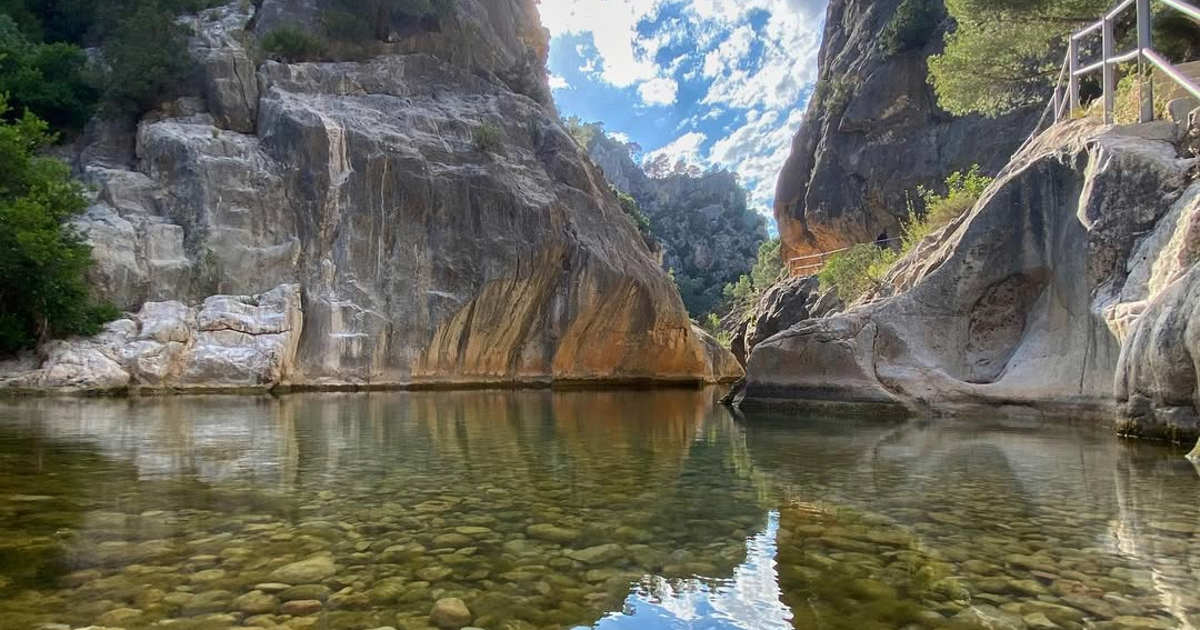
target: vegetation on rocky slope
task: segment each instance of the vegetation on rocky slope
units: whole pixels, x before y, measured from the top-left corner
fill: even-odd
[[[117,315],[111,307],[95,303],[90,297],[84,274],[92,263],[89,248],[67,222],[84,209],[86,203],[80,186],[71,180],[68,166],[56,159],[38,156],[37,152],[54,140],[46,123],[27,111],[17,121],[0,124],[0,354],[8,354],[49,338],[72,334],[95,334],[101,324]],[[8,112],[4,97],[0,94],[0,116]]]
[[[831,256],[819,273],[822,290],[834,290],[842,301],[849,305],[872,289],[879,286],[895,262],[914,249],[929,235],[947,225],[967,211],[977,202],[993,179],[980,173],[980,166],[976,165],[967,171],[956,171],[945,179],[947,193],[943,195],[920,185],[915,192],[925,210],[920,210],[910,201],[909,219],[904,223],[898,250],[887,244],[859,244]]]
[[[84,3],[77,0],[0,0],[0,64],[4,65],[2,89],[8,90],[12,105],[29,109],[65,132],[78,131],[98,106],[112,116],[137,114],[178,95],[192,77],[194,66],[186,47],[187,29],[176,21],[178,15],[211,6],[215,0],[98,0]],[[101,63],[87,63],[83,48],[100,47]]]
[[[1065,53],[1067,37],[1077,29],[1097,20],[1113,4],[1108,0],[946,0],[946,8],[957,26],[947,34],[944,52],[929,58],[930,80],[937,92],[939,105],[956,116],[977,113],[995,116],[1029,105],[1044,102],[1049,89],[1058,78]],[[1189,58],[1200,51],[1200,29],[1173,10],[1156,7],[1153,34],[1155,48],[1175,58]],[[1134,24],[1130,10],[1116,26],[1121,50],[1127,49],[1135,44]],[[1087,52],[1098,54],[1099,38],[1094,36],[1084,44],[1097,50]]]
[[[439,30],[441,22],[453,13],[454,0],[330,0],[315,25],[283,24],[262,37],[260,47],[267,56],[284,62],[295,62],[325,60],[354,60],[368,57],[378,52],[383,42],[388,41],[393,31]]]
[[[611,182],[624,209],[649,243],[656,240],[663,246],[663,266],[670,270],[690,315],[702,323],[707,322],[709,313],[724,314],[730,307],[728,287],[744,283],[755,287],[750,275],[768,273],[753,271],[762,256],[760,249],[767,237],[764,219],[747,206],[746,194],[733,173],[718,170],[702,171],[693,165],[657,165],[651,176],[632,159],[641,147],[620,142],[606,134],[601,123],[587,123],[575,118],[563,121],[578,145],[586,149]],[[779,258],[778,240],[774,242],[774,260]],[[774,275],[778,275],[779,265],[776,261]]]

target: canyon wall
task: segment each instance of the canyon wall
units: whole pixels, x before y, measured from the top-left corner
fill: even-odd
[[[1200,184],[1195,177],[1195,159],[1179,152],[1179,127],[1167,120],[1145,125],[1112,126],[1087,119],[1057,124],[1015,157],[972,210],[932,235],[897,263],[873,298],[839,315],[802,321],[758,344],[748,360],[746,384],[736,397],[744,406],[790,401],[864,402],[926,413],[1005,407],[1037,413],[1119,420],[1119,428],[1126,433],[1175,439],[1191,438],[1200,433],[1200,371],[1196,297],[1200,243]]]
[[[938,188],[948,174],[979,164],[988,175],[997,172],[1033,129],[1040,110],[1026,110],[992,120],[978,116],[956,117],[941,110],[927,78],[926,59],[941,50],[943,33],[949,25],[939,4],[936,9],[943,19],[925,35],[924,43],[897,50],[887,48],[883,35],[902,0],[831,0],[828,5],[823,40],[819,55],[818,81],[802,125],[793,140],[791,153],[778,179],[774,212],[783,244],[785,260],[800,256],[899,235],[900,221],[907,216],[909,201],[920,203],[912,193],[918,185]]]
[[[723,300],[725,284],[736,283],[739,277],[750,272],[756,260],[759,246],[768,237],[765,218],[747,207],[746,193],[734,174],[728,171],[713,171],[702,173],[671,173],[661,177],[650,177],[632,159],[629,145],[607,136],[601,128],[595,126],[587,147],[590,157],[614,186],[634,198],[650,222],[650,233],[663,245],[663,267],[672,271],[686,305],[693,317],[700,318],[716,309]]]
[[[294,63],[263,61],[255,40],[283,25],[313,23],[324,5],[316,0],[265,0],[260,7],[237,1],[188,18],[194,34],[190,47],[202,70],[196,95],[165,104],[130,126],[97,120],[77,146],[76,168],[95,193],[94,203],[77,224],[94,247],[96,292],[134,314],[147,302],[189,310],[214,294],[253,305],[255,294],[297,290],[301,330],[288,330],[290,351],[270,354],[274,363],[247,379],[255,385],[381,386],[582,381],[711,381],[736,377],[741,370],[731,355],[691,324],[678,294],[593,164],[561,125],[549,95],[545,71],[548,40],[532,0],[457,0],[450,15],[390,32],[381,54],[355,61]],[[133,316],[109,326],[110,343],[68,342],[91,347],[118,367],[106,385],[146,388],[225,386],[184,378],[205,328],[190,318],[175,369],[159,374],[139,370],[120,350],[132,339],[160,343],[142,330],[152,317]],[[43,352],[5,367],[9,386],[78,387],[80,382],[53,377],[67,351]]]

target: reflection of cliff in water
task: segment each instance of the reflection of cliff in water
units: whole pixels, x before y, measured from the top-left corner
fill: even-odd
[[[623,553],[603,568],[602,581],[585,583],[591,620],[620,606],[630,579],[656,580],[660,585],[725,580],[747,559],[746,539],[765,528],[768,495],[763,477],[755,471],[740,431],[707,391],[671,390],[656,392],[436,392],[296,395],[279,398],[188,397],[135,399],[37,399],[0,402],[0,434],[36,440],[50,456],[41,459],[52,472],[75,464],[80,474],[67,483],[87,499],[70,505],[71,517],[25,531],[0,515],[0,531],[19,541],[14,563],[27,556],[29,537],[45,536],[60,526],[71,534],[55,547],[55,566],[71,570],[94,566],[119,567],[125,556],[135,561],[143,551],[177,562],[196,538],[227,530],[225,523],[245,515],[293,528],[311,520],[352,523],[373,538],[420,535],[431,526],[450,529],[464,522],[484,522],[504,540],[525,540],[530,523],[550,523],[579,532],[565,549],[618,544]],[[506,572],[512,560],[498,547],[485,547],[473,557],[476,565]],[[12,497],[0,496],[0,514],[19,515],[15,490]],[[35,466],[34,459],[14,461],[11,470]],[[47,485],[41,477],[22,493]],[[0,484],[15,487],[0,473]]]

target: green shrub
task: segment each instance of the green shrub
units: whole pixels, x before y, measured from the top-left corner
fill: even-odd
[[[720,317],[714,313],[708,313],[701,322],[701,328],[706,332],[715,338],[720,345],[725,348],[730,348],[732,343],[732,334],[728,331],[722,329]]]
[[[910,206],[908,220],[903,223],[900,252],[870,244],[860,244],[833,255],[827,260],[818,275],[823,290],[833,288],[844,303],[851,303],[879,284],[896,261],[902,256],[913,249],[930,234],[950,223],[973,206],[993,180],[981,173],[979,165],[973,165],[969,170],[954,172],[945,179],[947,191],[943,196],[924,186],[918,186],[917,194],[925,206],[922,212]]]
[[[472,133],[473,142],[476,149],[483,152],[497,152],[503,145],[503,132],[500,127],[490,123],[483,123],[475,128]]]
[[[1058,76],[1065,53],[1065,43],[1068,36],[1083,25],[1096,21],[1111,4],[1110,0],[945,0],[948,13],[957,26],[945,36],[945,51],[928,59],[929,80],[935,89],[940,107],[955,115],[975,113],[996,116],[1027,106],[1044,103],[1050,88]]]
[[[275,29],[263,37],[260,43],[263,51],[271,58],[288,63],[292,63],[321,60],[327,52],[327,44],[322,38],[300,27],[293,25],[286,25]]]
[[[637,202],[631,195],[619,190],[614,187],[612,190],[616,196],[623,210],[631,219],[640,232],[648,235],[651,225],[649,218],[644,213]]]
[[[80,185],[71,180],[69,167],[60,161],[38,155],[38,151],[54,141],[45,122],[27,111],[18,121],[0,124],[0,353],[13,353],[49,338],[74,334],[96,334],[105,320],[115,318],[117,313],[111,306],[97,303],[90,298],[85,275],[92,263],[89,248],[67,222],[83,211],[87,203]],[[0,96],[0,115],[8,112],[7,102]]]
[[[1142,80],[1134,65],[1130,64],[1127,72],[1123,74],[1118,82],[1114,97],[1114,122],[1121,124],[1131,124],[1140,122],[1141,106],[1141,88]],[[1172,80],[1158,72],[1153,72],[1148,75],[1153,88],[1153,108],[1155,117],[1161,119],[1167,116],[1168,95],[1176,88]],[[1091,104],[1094,112],[1103,112],[1102,98]]]
[[[593,141],[598,135],[603,133],[603,123],[585,123],[577,116],[572,116],[562,121],[568,132],[579,147],[586,151],[590,150]]]
[[[946,195],[939,195],[933,190],[919,185],[916,192],[924,204],[924,211],[919,213],[910,208],[908,221],[904,225],[902,237],[902,253],[908,252],[928,235],[946,225],[974,206],[993,179],[981,173],[980,166],[976,164],[966,171],[957,171],[948,176],[945,181],[947,191]]]
[[[825,263],[818,276],[822,290],[833,289],[841,300],[847,304],[852,303],[871,289],[878,286],[884,276],[898,257],[897,253],[892,249],[879,247],[873,244],[858,244],[844,251],[832,255]]]
[[[84,74],[86,56],[79,47],[66,43],[34,43],[27,38],[9,16],[0,13],[0,93],[9,94],[9,101],[14,113],[22,112],[27,109],[48,122],[55,128],[74,132],[82,129],[91,115],[98,99],[98,92]]]
[[[941,18],[941,12],[939,4],[930,0],[903,0],[881,34],[880,42],[884,50],[891,55],[922,48],[933,38]]]
[[[751,278],[755,291],[760,294],[778,281],[783,271],[783,264],[781,250],[781,242],[779,238],[773,238],[760,243],[756,261],[751,271]]]
[[[827,111],[840,112],[847,107],[854,94],[855,86],[849,79],[843,78],[830,80],[824,79],[816,81],[812,100],[820,104]]]
[[[139,114],[180,95],[188,83],[194,78],[197,67],[187,48],[187,30],[176,22],[176,16],[152,0],[144,0],[125,18],[105,40],[104,53],[109,69],[103,80],[103,98],[105,111],[111,115]]]

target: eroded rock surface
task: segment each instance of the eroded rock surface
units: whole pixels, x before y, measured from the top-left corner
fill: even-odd
[[[768,238],[765,219],[747,206],[746,192],[732,172],[720,171],[701,173],[673,172],[662,177],[651,177],[631,159],[629,145],[608,136],[596,124],[588,146],[589,155],[615,187],[633,197],[649,220],[651,233],[662,245],[663,267],[672,271],[691,315],[698,319],[715,310],[723,300],[723,287],[750,272],[756,260],[760,244]]]
[[[880,235],[899,236],[900,223],[906,216],[916,186],[940,187],[946,175],[979,163],[987,173],[996,173],[1032,130],[1039,111],[1028,110],[990,120],[979,116],[955,117],[941,110],[927,79],[926,58],[940,51],[949,19],[928,34],[926,45],[895,53],[886,49],[881,36],[902,0],[830,0],[819,59],[818,85],[793,144],[791,154],[778,179],[775,211],[786,258],[877,240]]]
[[[732,342],[732,352],[744,366],[751,351],[761,342],[799,322],[812,318],[821,318],[842,307],[841,302],[832,291],[821,292],[819,280],[814,276],[802,277],[788,277],[777,283],[764,292],[753,309],[746,316],[739,326]]]
[[[299,285],[283,285],[258,296],[215,295],[192,307],[176,301],[146,303],[135,315],[109,323],[101,334],[94,337],[54,341],[40,348],[39,357],[27,357],[0,368],[0,387],[23,389],[107,390],[140,389],[268,389],[290,378],[295,368],[296,352],[303,324]]]
[[[759,344],[749,358],[743,404],[802,399],[878,402],[918,409],[960,409],[982,403],[1110,417],[1117,400],[1124,402],[1128,430],[1150,435],[1196,434],[1196,262],[1200,185],[1192,179],[1193,160],[1178,157],[1171,123],[1112,128],[1079,121],[1056,126],[1014,159],[973,210],[929,238],[895,266],[875,300],[831,318],[803,321]]]
[[[132,312],[146,302],[195,302],[214,294],[257,294],[282,284],[299,285],[304,323],[283,379],[292,384],[376,386],[442,383],[727,379],[738,375],[737,361],[694,329],[671,282],[628,220],[600,174],[561,126],[545,85],[546,37],[532,0],[460,0],[436,28],[399,24],[374,58],[353,62],[254,65],[253,40],[286,23],[302,24],[325,6],[320,0],[266,0],[260,7],[237,1],[194,17],[191,49],[201,64],[202,94],[171,103],[141,119],[134,136],[118,126],[96,124],[84,138],[76,163],[96,192],[94,204],[78,222],[98,261],[91,277],[98,293]],[[175,382],[198,383],[228,373],[222,357],[241,342],[250,356],[263,351],[237,320],[197,324],[214,356],[198,352]],[[87,354],[96,374],[112,373],[96,386],[122,381],[121,374]],[[253,366],[231,378],[240,383],[262,372]]]

